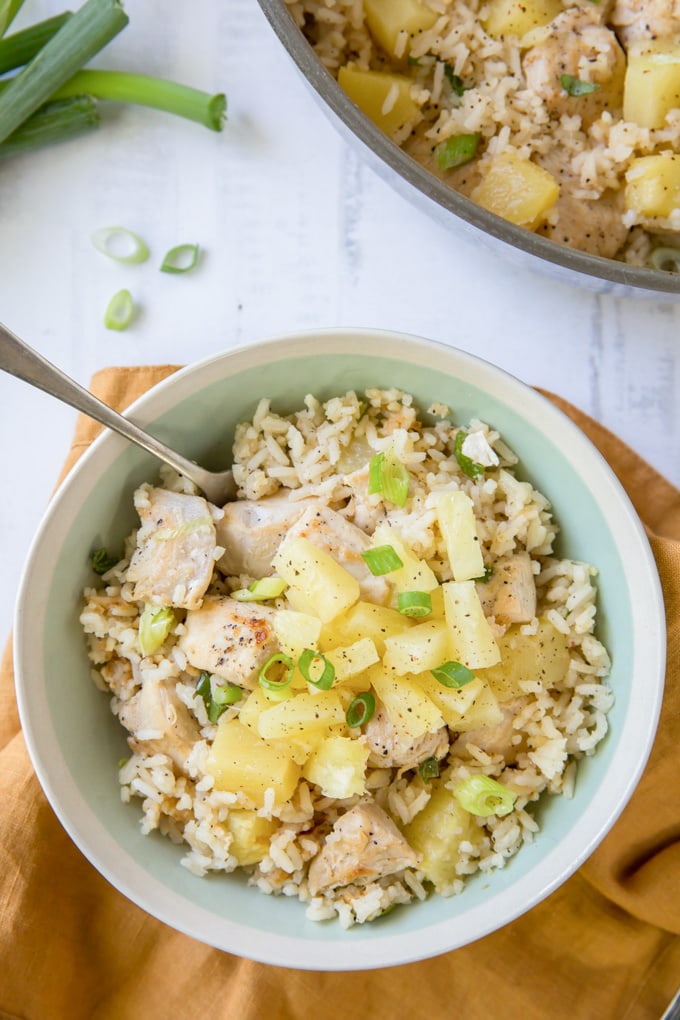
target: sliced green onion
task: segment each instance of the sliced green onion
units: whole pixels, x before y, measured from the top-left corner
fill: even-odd
[[[378,453],[372,458],[369,464],[369,483],[368,490],[369,494],[381,494],[384,499],[401,507],[405,506],[408,496],[410,477],[406,468],[398,459],[392,451]]]
[[[354,728],[359,727],[367,723],[372,717],[375,711],[375,696],[370,692],[363,692],[353,699],[348,708],[346,714],[346,721],[349,728]]]
[[[484,466],[474,461],[463,453],[462,448],[468,434],[461,429],[456,434],[454,446],[454,453],[457,461],[463,473],[473,480],[475,480],[483,474],[485,470]]]
[[[601,87],[599,84],[585,82],[569,74],[561,74],[560,81],[562,87],[570,96],[577,97],[589,94],[597,90]]]
[[[213,701],[217,706],[224,707],[234,704],[241,700],[243,696],[243,692],[241,688],[236,685],[225,683],[212,683],[213,677],[211,680],[211,689]]]
[[[42,21],[6,37],[0,41],[0,74],[4,74],[9,71],[22,66],[32,60],[52,37],[73,15],[69,11]]]
[[[217,132],[222,130],[226,115],[227,102],[224,93],[212,94],[174,82],[159,78],[116,70],[92,69],[79,70],[74,67],[71,77],[60,86],[54,95],[59,98],[70,95],[86,93],[100,100],[113,101],[153,108],[191,120]],[[87,61],[81,61],[80,68]]]
[[[145,606],[139,622],[139,644],[143,655],[151,655],[160,648],[176,623],[176,618],[173,610],[168,607],[158,607],[150,604]]]
[[[482,775],[475,775],[467,778],[455,786],[452,791],[454,796],[463,809],[475,815],[486,817],[493,815],[503,817],[512,811],[517,795],[504,785],[489,777]]]
[[[483,574],[476,578],[474,580],[480,583],[488,583],[493,575],[494,571],[492,566],[486,566]]]
[[[474,673],[470,671],[467,667],[459,662],[453,660],[442,664],[441,666],[431,670],[432,674],[439,683],[448,688],[457,689],[462,688],[475,679]]]
[[[369,549],[362,553],[361,556],[371,572],[375,576],[380,576],[386,574],[403,567],[403,562],[398,555],[394,548],[390,545],[384,545]]]
[[[439,762],[435,757],[429,757],[420,764],[418,768],[418,772],[426,783],[434,778],[438,778],[440,773]]]
[[[648,260],[648,264],[650,268],[660,271],[675,272],[680,272],[680,248],[674,247],[657,247],[651,252]]]
[[[426,592],[416,591],[406,591],[398,594],[398,611],[403,615],[413,618],[422,618],[431,614],[432,610],[432,602],[430,594]]]
[[[69,18],[36,55],[7,85],[0,102],[0,142],[4,140],[47,100],[66,97],[56,94],[57,90],[105,46],[116,35],[127,25],[128,19],[119,0],[88,0]],[[78,88],[65,95],[83,94],[87,89]]]
[[[128,289],[122,289],[115,294],[110,300],[105,311],[104,319],[104,323],[107,329],[119,331],[123,331],[128,328],[134,316],[135,309],[133,299]]]
[[[241,602],[254,602],[277,598],[281,595],[288,585],[282,578],[276,577],[266,577],[258,580],[252,583],[248,588],[238,589],[231,593],[231,597]]]
[[[204,701],[209,721],[216,724],[220,717],[229,706],[241,700],[243,692],[238,686],[222,682],[220,678],[212,675],[207,671],[202,671],[196,686],[196,692]]]
[[[195,267],[198,261],[199,253],[199,244],[182,244],[171,249],[167,252],[160,267],[160,271],[172,274],[181,274],[189,271]]]
[[[276,653],[269,658],[260,671],[258,681],[261,687],[266,690],[275,691],[279,691],[284,689],[289,686],[292,681],[295,666],[293,660],[283,653]],[[285,672],[270,676],[270,671],[279,665],[285,666]]]
[[[462,80],[453,70],[450,64],[444,63],[444,74],[452,90],[456,96],[461,97],[467,89]]]
[[[312,649],[305,649],[300,656],[298,663],[298,667],[303,676],[306,681],[321,690],[330,690],[332,686],[335,676],[335,669],[332,663],[321,653]],[[321,663],[321,674],[315,677],[311,674],[314,668],[317,673],[319,667],[314,664]]]
[[[95,103],[90,97],[80,96],[46,103],[42,106],[0,144],[0,159],[10,158],[42,147],[71,139],[99,127],[99,115]]]
[[[117,564],[118,558],[110,554],[106,548],[98,548],[92,555],[90,560],[91,566],[94,572],[99,575],[105,574]]]
[[[436,146],[434,152],[438,167],[442,170],[449,170],[464,165],[472,160],[476,154],[480,138],[480,132],[468,134],[459,134],[446,139]]]
[[[149,258],[149,250],[144,240],[131,230],[120,226],[112,226],[98,229],[93,234],[91,240],[96,249],[103,254],[116,261],[126,264],[140,264]]]

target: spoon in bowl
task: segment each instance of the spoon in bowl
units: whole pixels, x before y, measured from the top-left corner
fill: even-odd
[[[118,413],[48,361],[21,340],[0,322],[0,369],[38,388],[62,401],[149,452],[197,485],[211,503],[220,506],[236,499],[236,486],[231,470],[220,472],[210,472],[173,451],[128,418]]]

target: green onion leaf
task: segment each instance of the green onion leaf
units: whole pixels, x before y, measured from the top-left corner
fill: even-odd
[[[442,664],[441,666],[431,670],[432,674],[439,683],[448,688],[457,689],[462,688],[475,679],[474,674],[464,665],[459,662],[453,660]]]
[[[35,24],[0,40],[0,74],[4,74],[9,71],[24,65],[34,58],[49,40],[72,16],[70,12],[66,12]]]
[[[2,36],[12,22],[25,1],[26,0],[0,0],[0,36]]]
[[[560,81],[562,87],[570,96],[577,97],[589,94],[597,90],[601,87],[599,84],[585,82],[569,74],[561,74]]]
[[[247,588],[234,590],[230,596],[240,602],[255,602],[278,598],[288,586],[282,578],[276,577],[267,577],[254,582]]]
[[[444,74],[452,90],[457,97],[462,97],[466,89],[462,79],[454,72],[452,67],[446,63],[444,65]]]
[[[369,494],[381,494],[384,499],[401,507],[405,506],[408,496],[410,477],[406,468],[392,451],[378,453],[372,458],[369,464]]]
[[[406,591],[398,594],[398,611],[403,615],[413,618],[422,618],[431,614],[432,610],[432,602],[430,594],[426,592],[416,591]]]
[[[474,580],[480,583],[488,583],[493,575],[495,569],[491,566],[486,566],[483,574],[476,578]]]
[[[99,115],[94,101],[88,96],[78,96],[68,99],[45,103],[0,144],[0,159],[5,159],[26,153],[45,146],[68,140],[95,129],[99,126]]]
[[[651,253],[648,260],[648,264],[650,268],[660,271],[675,272],[680,272],[680,248],[674,247],[657,247]]]
[[[461,429],[456,433],[454,448],[454,453],[457,461],[463,473],[473,480],[475,480],[483,474],[485,470],[484,466],[474,461],[463,453],[462,448],[468,434]]]
[[[195,267],[197,263],[199,255],[199,244],[183,244],[170,249],[166,254],[160,267],[160,271],[172,274],[181,274],[189,271]]]
[[[292,659],[283,653],[276,653],[269,658],[260,671],[258,681],[261,687],[266,690],[273,691],[280,691],[288,687],[292,681],[294,670],[294,663]],[[277,665],[282,665],[286,668],[284,672],[279,671],[277,676],[275,669]]]
[[[303,651],[298,662],[298,668],[306,681],[321,690],[331,690],[335,676],[335,669],[332,663],[320,652],[308,648]],[[312,675],[313,670],[318,675]]]
[[[229,706],[238,702],[243,696],[243,691],[238,686],[224,682],[221,678],[211,674],[206,671],[202,671],[196,686],[196,692],[204,701],[209,721],[216,724],[220,717]]]
[[[122,331],[126,329],[130,324],[133,318],[135,309],[133,299],[128,289],[122,289],[115,294],[110,300],[105,311],[104,319],[104,323],[107,329]]]
[[[93,244],[98,251],[116,261],[126,264],[140,264],[149,258],[149,249],[145,242],[134,232],[124,227],[114,226],[97,229],[91,239]]]
[[[372,717],[375,711],[375,696],[370,692],[363,692],[353,699],[348,708],[346,714],[346,721],[349,728],[354,728],[359,727],[367,723]]]
[[[372,548],[367,550],[361,554],[362,558],[374,576],[380,576],[386,574],[403,567],[403,562],[395,550],[391,545],[385,545]]]
[[[434,151],[438,167],[443,171],[464,165],[472,160],[476,154],[480,138],[480,133],[476,133],[455,135],[438,144]]]
[[[234,704],[241,700],[243,696],[243,692],[241,688],[236,685],[225,683],[212,683],[213,677],[211,680],[211,688],[213,701],[217,706],[224,707]]]
[[[176,618],[173,610],[168,607],[158,607],[148,603],[144,609],[139,622],[139,643],[141,652],[144,656],[152,654],[160,648],[176,623]]]
[[[452,793],[462,808],[472,814],[484,817],[495,815],[502,817],[508,814],[512,811],[517,795],[502,784],[491,778],[483,775],[475,775],[467,778],[455,786]]]
[[[440,773],[439,762],[435,757],[431,757],[424,760],[418,767],[418,772],[427,784],[432,778],[438,778]]]
[[[105,574],[117,564],[118,558],[110,554],[106,548],[99,548],[92,554],[90,562],[92,569],[96,574],[101,575]]]

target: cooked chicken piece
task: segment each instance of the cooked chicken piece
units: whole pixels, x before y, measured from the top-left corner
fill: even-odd
[[[570,116],[579,115],[584,127],[598,119],[606,109],[618,114],[622,107],[626,59],[614,32],[598,23],[597,15],[585,9],[570,8],[557,16],[551,23],[543,40],[526,51],[522,64],[529,87],[542,97],[550,113],[556,117],[566,114]],[[572,96],[566,91],[561,82],[561,76],[565,75],[599,87],[590,93]]]
[[[272,560],[286,532],[299,518],[309,505],[309,499],[294,501],[286,494],[273,496],[258,500],[238,500],[225,505],[223,518],[216,523],[217,544],[226,550],[217,565],[224,575],[229,576],[245,574],[256,579],[273,574]]]
[[[410,847],[388,815],[378,805],[359,803],[348,811],[337,820],[318,855],[312,861],[309,870],[309,888],[312,895],[341,886],[352,884],[364,885],[380,878],[419,864],[420,856]]]
[[[239,602],[231,597],[210,595],[205,598],[200,609],[188,612],[184,623],[185,633],[180,637],[179,646],[186,656],[189,663],[197,669],[206,670],[233,684],[250,689],[256,687],[259,670],[279,646],[273,632],[274,610],[265,606]]]
[[[216,546],[215,528],[209,504],[202,497],[177,493],[169,490],[143,485],[135,493],[134,502],[142,524],[137,534],[137,547],[131,559],[127,574],[128,580],[134,582],[133,598],[140,601],[191,609],[199,607],[211,580]]]
[[[365,463],[363,467],[345,476],[343,480],[352,490],[348,509],[354,524],[367,534],[372,534],[376,526],[386,518],[386,510],[382,501],[379,497],[375,504],[371,501],[377,497],[370,497],[368,492],[369,482],[369,465]]]
[[[373,716],[364,729],[367,744],[370,749],[369,764],[378,767],[397,767],[405,770],[415,768],[428,758],[442,759],[447,753],[449,748],[448,731],[446,725],[434,732],[428,732],[413,741],[405,741],[396,735],[391,721],[384,705],[378,702]]]
[[[616,0],[610,20],[617,30],[625,46],[637,39],[648,38],[652,39],[670,37],[680,33],[680,0]]]
[[[597,199],[587,199],[576,196],[575,190],[580,187],[580,179],[565,165],[563,153],[554,151],[538,159],[541,165],[553,174],[560,187],[560,194],[551,214],[552,222],[542,225],[537,232],[567,246],[606,258],[614,258],[625,243],[629,231],[623,220],[624,206],[624,191],[607,190]]]
[[[362,597],[379,604],[385,604],[389,591],[389,585],[383,577],[374,577],[360,555],[370,547],[370,539],[361,529],[347,520],[339,513],[321,504],[317,504],[306,509],[304,513],[286,534],[285,539],[304,538],[325,551],[359,582]]]
[[[130,746],[151,753],[167,754],[179,769],[184,770],[187,759],[200,736],[198,724],[188,709],[178,697],[175,691],[175,679],[161,680],[146,676],[140,689],[119,711],[119,720],[131,733]]]
[[[536,588],[531,558],[525,551],[502,558],[494,565],[493,572],[488,582],[478,583],[477,588],[486,615],[493,615],[499,623],[506,624],[530,622],[536,616]]]
[[[500,704],[504,719],[496,725],[484,727],[459,734],[451,746],[452,755],[463,758],[470,757],[466,745],[473,744],[482,751],[490,755],[501,755],[505,760],[507,764],[514,764],[520,751],[524,750],[526,746],[526,739],[524,735],[519,735],[522,739],[516,740],[518,733],[513,724],[515,718],[528,701],[528,696],[522,696]]]

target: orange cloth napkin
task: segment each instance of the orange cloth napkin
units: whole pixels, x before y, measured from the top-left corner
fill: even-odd
[[[310,1018],[369,1020],[449,1020],[547,1020],[659,1020],[680,984],[680,509],[680,494],[614,436],[560,399],[552,397],[600,448],[628,491],[649,531],[665,594],[669,640],[667,688],[659,731],[647,769],[623,816],[586,864],[553,895],[509,926],[469,946],[428,961],[388,969],[347,974],[307,972],[261,965],[215,950],[170,929],[127,901],[94,870],[66,836],[41,792],[24,745],[15,706],[10,651],[6,650],[0,673],[0,1017],[33,1020],[306,1020]],[[107,369],[93,378],[93,390],[107,402],[121,409],[174,369],[167,367]],[[90,420],[80,418],[66,471],[100,431]]]

